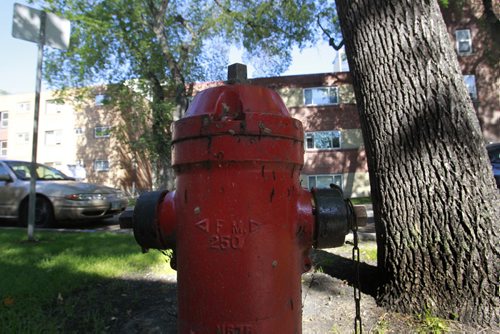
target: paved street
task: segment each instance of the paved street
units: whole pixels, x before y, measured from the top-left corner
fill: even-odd
[[[77,222],[71,221],[67,221],[59,222],[56,227],[44,229],[36,229],[39,230],[63,231],[78,232],[85,232],[108,231],[112,231],[128,233],[132,233],[132,230],[121,230],[119,224],[118,219],[119,215],[117,215],[112,218],[104,219],[98,219],[86,221],[81,221]],[[0,220],[0,230],[6,228],[17,228],[17,221]]]

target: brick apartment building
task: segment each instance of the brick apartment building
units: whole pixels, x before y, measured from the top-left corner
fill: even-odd
[[[454,7],[450,1],[450,8],[442,9],[442,13],[447,26],[450,39],[454,46],[468,90],[477,113],[482,131],[486,142],[500,142],[500,32],[498,26],[490,22],[482,0],[467,0],[458,8]],[[500,15],[500,2],[493,1],[490,14],[499,19]]]
[[[303,123],[305,131],[305,163],[301,176],[302,185],[307,188],[328,186],[331,182],[341,185],[347,197],[369,196],[370,190],[363,140],[349,72],[315,74],[250,79],[250,83],[275,89],[282,97],[292,116]],[[129,155],[121,149],[111,129],[121,122],[117,111],[102,103],[105,97],[97,88],[91,97],[77,102],[67,101],[61,104],[51,93],[42,93],[40,119],[38,161],[60,168],[70,165],[80,165],[85,167],[87,181],[106,184],[128,190],[135,189],[146,189],[151,187],[151,168],[146,161],[132,161]],[[443,10],[443,15],[447,23],[451,42],[455,47],[463,72],[465,81],[477,112],[486,142],[500,142],[499,51],[493,42],[488,25],[484,24],[482,1],[470,0],[464,8],[459,11],[451,9]],[[30,160],[34,94],[0,96],[0,158]],[[222,84],[222,81],[197,85],[198,89]]]
[[[41,102],[41,107],[39,129],[39,145],[38,154],[42,157],[44,162],[59,167],[60,153],[63,152],[68,155],[72,155],[77,147],[74,145],[76,137],[65,129],[66,124],[70,124],[74,123],[74,114],[72,109],[69,105],[63,104],[57,104],[50,94],[45,97]],[[31,142],[33,127],[33,106],[34,94],[20,94],[18,95],[5,95],[0,97],[2,118],[5,121],[1,124],[5,127],[5,150],[1,156],[11,159],[31,160]]]
[[[39,115],[37,161],[62,170],[67,173],[72,167],[81,166],[85,168],[86,172],[85,178],[90,181],[100,183],[115,185],[110,180],[117,177],[118,170],[110,170],[109,162],[113,159],[113,149],[114,139],[110,135],[110,129],[114,122],[114,116],[105,109],[101,102],[103,95],[96,94],[94,99],[82,102],[62,101],[51,92],[42,92],[41,97]],[[2,146],[0,153],[0,158],[15,160],[31,160],[34,105],[34,94],[0,95],[0,116],[2,120],[0,127],[0,142]]]
[[[278,91],[283,98],[292,116],[302,121],[305,129],[306,144],[305,165],[302,176],[303,187],[320,187],[335,183],[343,187],[349,196],[369,196],[369,183],[358,116],[355,105],[353,92],[348,73],[332,73],[297,76],[275,77],[250,80],[252,84],[267,86]],[[79,165],[86,168],[86,181],[106,184],[117,187],[130,188],[135,173],[125,170],[132,165],[122,160],[128,157],[115,148],[119,146],[111,130],[119,120],[118,113],[101,102],[105,97],[98,92],[91,98],[77,102],[66,101],[61,103],[49,93],[43,93],[40,110],[38,153],[36,161],[65,170],[67,166]],[[5,120],[5,126],[0,133],[6,144],[2,156],[9,159],[30,160],[33,119],[33,111],[32,94],[25,95],[6,95],[0,97],[0,109]],[[151,182],[146,181],[141,182],[136,178],[135,187],[139,188],[150,187]],[[202,83],[199,88],[224,84],[222,82]],[[142,166],[138,166],[139,171],[147,167],[143,161]]]
[[[328,187],[332,182],[342,187],[346,196],[359,197],[369,196],[370,190],[367,165],[358,113],[356,107],[352,84],[348,72],[317,74],[264,78],[251,80],[252,84],[267,86],[277,91],[283,99],[291,115],[302,122],[305,130],[305,146],[304,167],[301,174],[301,183],[305,188],[320,187]]]

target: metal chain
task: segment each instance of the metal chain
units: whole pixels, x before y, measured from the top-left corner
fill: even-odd
[[[348,204],[350,212],[351,227],[353,234],[353,244],[352,257],[354,264],[355,268],[355,279],[353,283],[354,298],[355,304],[354,334],[362,334],[362,324],[360,308],[361,304],[360,277],[359,271],[360,263],[360,254],[358,245],[359,243],[358,234],[358,230],[357,221],[355,216],[353,206],[349,199]]]

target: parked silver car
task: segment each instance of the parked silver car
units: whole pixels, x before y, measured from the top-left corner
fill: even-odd
[[[36,218],[35,224],[40,227],[49,226],[59,220],[78,220],[110,217],[121,212],[126,208],[127,200],[123,194],[118,190],[108,187],[76,181],[56,169],[37,163],[36,168],[37,177],[36,182]],[[28,218],[28,201],[30,189],[30,168],[31,162],[0,160],[0,218],[16,218],[21,225],[26,225]]]

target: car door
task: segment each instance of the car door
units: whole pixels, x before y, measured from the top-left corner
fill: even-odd
[[[0,180],[0,217],[11,218],[17,217],[18,212],[18,208],[21,201],[26,195],[29,188],[29,181],[19,180],[13,172],[2,162],[0,162],[0,174],[6,175],[10,175],[11,180]]]

